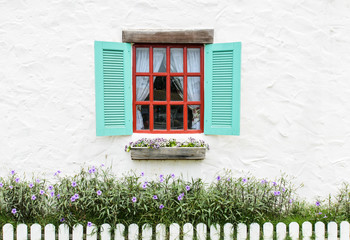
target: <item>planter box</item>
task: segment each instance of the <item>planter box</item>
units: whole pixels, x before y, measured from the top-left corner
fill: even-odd
[[[130,149],[131,155],[131,159],[134,160],[203,160],[205,157],[206,152],[206,148],[204,147],[164,147],[157,149],[146,148],[138,147],[134,147]]]

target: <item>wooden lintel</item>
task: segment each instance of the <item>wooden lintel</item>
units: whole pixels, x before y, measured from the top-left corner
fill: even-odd
[[[122,30],[122,41],[132,43],[185,43],[196,44],[213,43],[214,31],[213,29],[202,29],[198,30],[168,30],[170,31],[162,30]]]

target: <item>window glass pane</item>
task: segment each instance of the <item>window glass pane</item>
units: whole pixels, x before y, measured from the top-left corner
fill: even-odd
[[[166,72],[166,48],[154,48],[153,51],[153,72]]]
[[[136,119],[137,121],[136,126],[137,130],[142,130],[146,129],[147,131],[149,128],[149,106],[147,105],[136,105]]]
[[[149,72],[149,48],[136,48],[136,72]]]
[[[200,128],[200,105],[188,105],[188,129],[191,130],[199,130]]]
[[[171,77],[171,101],[183,101],[183,77]]]
[[[187,80],[187,101],[200,101],[200,77],[188,77]]]
[[[183,129],[183,106],[181,105],[172,105],[171,108],[171,129]]]
[[[183,72],[183,48],[171,48],[170,52],[171,58],[170,62],[171,64],[171,72],[177,72],[175,73],[182,72]]]
[[[154,105],[153,109],[154,115],[154,129],[166,129],[166,105]]]
[[[154,77],[153,88],[153,93],[154,101],[166,101],[166,77],[164,76],[157,76],[159,77]]]
[[[200,49],[198,48],[187,48],[187,72],[192,73],[196,73],[200,72]]]
[[[149,83],[149,77],[147,76],[137,76],[136,79],[136,101],[148,101],[149,99],[149,90],[150,92]]]

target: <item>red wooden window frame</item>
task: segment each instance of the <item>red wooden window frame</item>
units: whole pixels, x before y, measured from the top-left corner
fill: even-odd
[[[133,132],[138,133],[179,133],[202,133],[204,128],[204,61],[204,46],[195,44],[133,44],[133,65],[132,70],[133,92]],[[136,76],[149,76],[150,85],[149,101],[136,101]],[[170,73],[170,48],[183,48],[183,58],[184,62],[183,67],[183,73]],[[149,72],[144,73],[136,72],[136,47],[149,48]],[[200,73],[187,73],[187,48],[200,48]],[[153,76],[166,76],[166,101],[153,101]],[[187,76],[200,76],[200,101],[187,101]],[[136,130],[136,105],[149,105],[149,129],[145,130]],[[153,48],[166,48],[166,72],[153,73]],[[153,106],[155,105],[166,105],[166,113],[167,119],[166,130],[154,129],[154,123]],[[188,129],[187,105],[200,105],[200,130],[194,130]],[[171,85],[170,78],[173,76],[179,76],[183,77],[183,101],[171,101],[170,97]],[[170,112],[171,105],[183,105],[183,129],[171,129]]]

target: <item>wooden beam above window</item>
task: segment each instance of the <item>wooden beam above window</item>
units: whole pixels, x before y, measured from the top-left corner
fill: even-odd
[[[122,30],[122,42],[139,43],[183,43],[192,44],[190,43],[196,44],[213,43],[214,31],[213,29],[201,29],[197,30]]]

